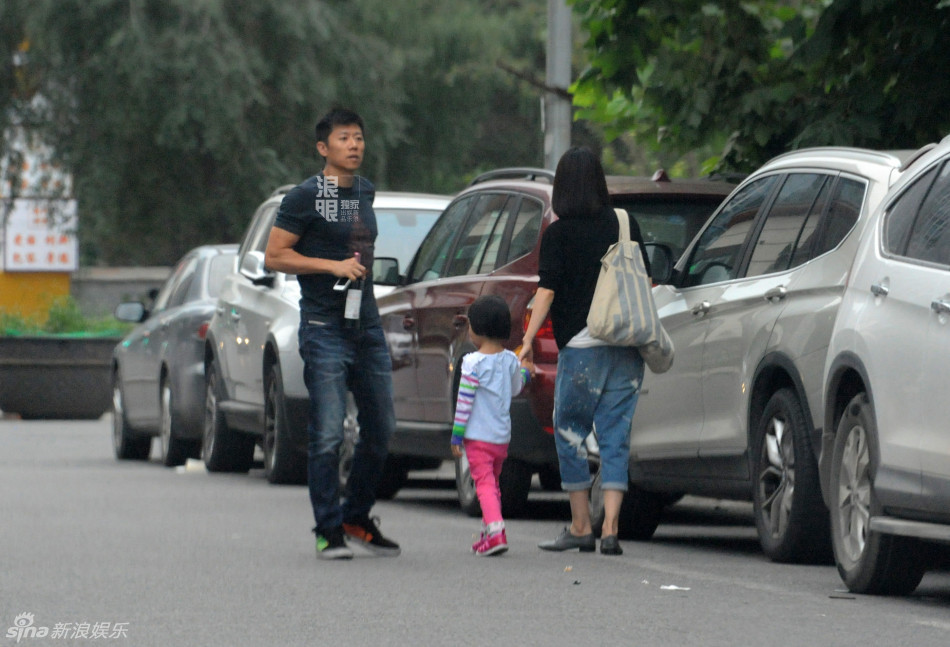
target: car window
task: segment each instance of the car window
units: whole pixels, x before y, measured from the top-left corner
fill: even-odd
[[[514,224],[507,254],[506,262],[510,262],[532,251],[536,245],[541,225],[543,206],[541,202],[528,198],[523,198]]]
[[[756,216],[780,176],[772,175],[755,180],[741,188],[723,207],[703,232],[690,258],[683,283],[684,287],[700,285],[723,281],[736,277],[740,251],[752,228]]]
[[[168,299],[166,306],[169,308],[179,306],[186,302],[189,290],[194,280],[198,264],[197,258],[191,257],[185,264],[178,276],[176,283]]]
[[[494,267],[495,258],[488,258],[487,253],[491,251],[496,258],[509,213],[506,207],[508,195],[487,193],[479,196],[472,213],[466,221],[462,230],[451,260],[445,272],[445,276],[459,276],[480,273],[483,259],[487,261],[486,266]]]
[[[260,218],[258,218],[256,224],[249,241],[248,250],[264,252],[266,248],[272,226],[276,216],[277,204],[271,204],[266,206]]]
[[[911,258],[923,261],[945,265],[950,265],[950,164],[944,164],[925,200],[915,221],[909,237],[906,255]]]
[[[755,276],[784,270],[788,268],[807,220],[817,221],[818,216],[815,212],[822,190],[833,179],[824,174],[806,173],[793,173],[788,175],[769,211],[752,248],[752,255],[746,275]]]
[[[223,253],[215,256],[211,259],[208,271],[209,275],[207,288],[209,297],[214,298],[218,297],[225,278],[233,269],[235,257],[232,253]]]
[[[162,286],[151,308],[152,312],[157,312],[171,306],[169,304],[172,295],[180,284],[187,273],[190,265],[193,260],[192,256],[186,256],[180,260],[173,270],[172,273]]]
[[[900,195],[896,201],[889,207],[885,217],[883,241],[883,246],[887,253],[904,256],[908,236],[920,206],[938,170],[935,168],[928,171]]]
[[[375,208],[378,232],[375,247],[375,256],[397,258],[402,272],[408,267],[413,255],[426,235],[438,219],[441,210],[409,209],[385,209]]]
[[[683,252],[722,201],[722,196],[706,197],[631,196],[616,195],[611,198],[614,206],[625,210],[634,217],[639,226],[645,243],[660,243],[669,246],[675,259],[679,259]]]
[[[474,196],[467,196],[457,200],[450,205],[437,222],[421,245],[413,265],[410,275],[410,281],[432,280],[440,278],[443,274],[452,245],[474,200]]]
[[[867,182],[855,179],[840,177],[834,187],[827,210],[813,236],[803,237],[807,244],[801,246],[804,251],[801,259],[796,259],[792,266],[821,255],[837,247],[853,228],[859,217],[867,190]],[[814,241],[808,240],[814,237]]]

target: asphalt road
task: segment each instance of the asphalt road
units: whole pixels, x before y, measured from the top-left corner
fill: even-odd
[[[652,542],[623,542],[624,556],[543,553],[535,544],[556,534],[569,516],[564,494],[533,492],[528,518],[509,520],[510,552],[496,558],[476,558],[468,551],[479,522],[459,513],[449,481],[421,473],[392,501],[377,504],[382,529],[404,546],[400,558],[380,558],[361,551],[348,563],[315,560],[306,488],[268,486],[258,468],[249,475],[211,475],[199,469],[165,469],[157,463],[116,462],[112,456],[108,415],[96,422],[0,420],[0,645],[121,644],[140,646],[347,645],[573,645],[618,644],[642,646],[941,646],[950,645],[950,572],[930,573],[912,597],[896,598],[857,596],[845,592],[834,567],[772,564],[759,551],[748,505],[687,498],[671,509]]]

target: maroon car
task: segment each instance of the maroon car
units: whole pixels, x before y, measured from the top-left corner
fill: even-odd
[[[540,169],[500,169],[479,176],[453,200],[430,231],[394,291],[377,299],[393,363],[394,396],[397,428],[390,446],[391,459],[417,465],[420,460],[451,460],[449,445],[461,357],[474,349],[467,336],[467,308],[480,295],[499,294],[508,302],[514,323],[508,345],[514,351],[520,345],[538,280],[537,270],[541,233],[556,217],[551,208],[553,172]],[[512,402],[512,438],[501,480],[503,505],[506,516],[516,515],[525,506],[533,474],[538,473],[544,488],[558,489],[560,481],[552,432],[552,409],[557,350],[549,324],[536,335],[534,353],[538,374],[523,394]],[[667,246],[674,261],[735,185],[714,180],[670,180],[661,170],[651,178],[608,176],[608,186],[614,205],[635,215],[646,243]],[[478,503],[465,458],[455,464],[461,506],[468,514],[479,515]]]

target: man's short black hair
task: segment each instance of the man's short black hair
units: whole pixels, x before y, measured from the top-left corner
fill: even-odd
[[[344,108],[333,108],[325,115],[320,120],[315,126],[316,140],[326,143],[330,134],[336,126],[358,125],[365,135],[365,127],[362,118],[354,111]]]
[[[492,340],[507,341],[511,333],[511,315],[506,301],[498,295],[482,296],[473,302],[468,311],[468,317],[471,328],[474,333]]]

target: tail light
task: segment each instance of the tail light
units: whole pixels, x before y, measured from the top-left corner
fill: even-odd
[[[532,345],[533,359],[535,363],[556,363],[557,359],[557,348],[550,316],[547,316],[536,334]],[[523,325],[523,330],[527,331],[532,312],[533,298],[528,304],[526,308]]]
[[[198,339],[202,341],[206,339],[208,329],[210,325],[210,321],[204,321],[198,328],[196,334]]]

